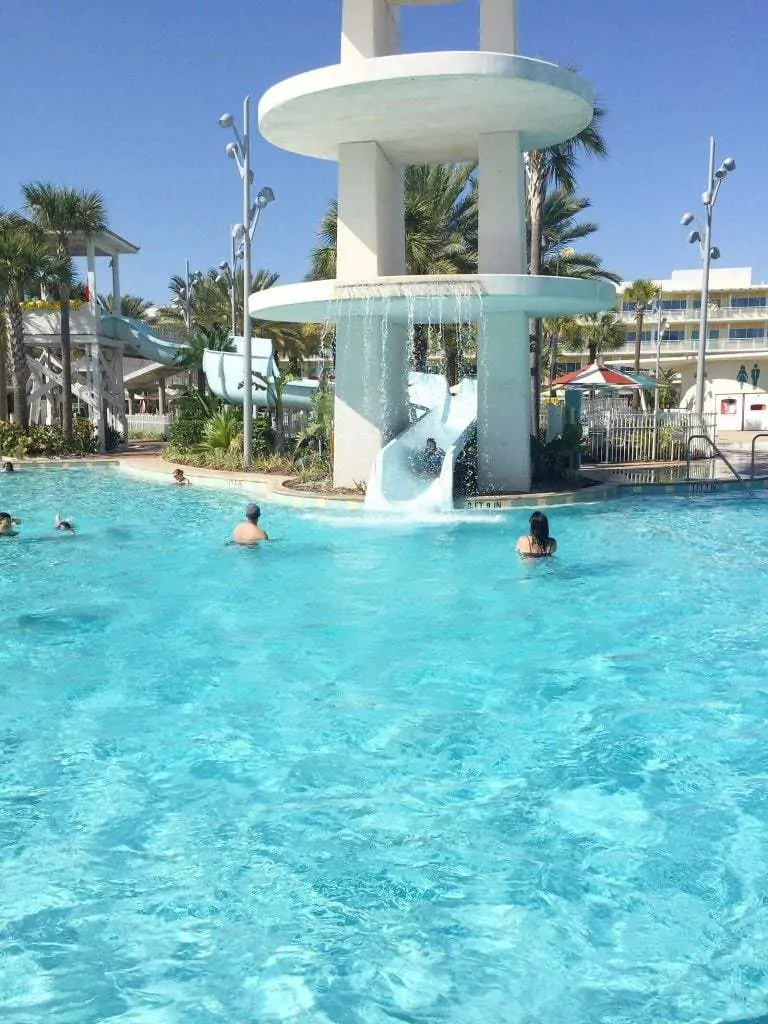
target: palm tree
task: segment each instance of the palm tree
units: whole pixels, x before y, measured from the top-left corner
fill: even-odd
[[[548,370],[550,392],[552,391],[555,377],[558,351],[564,346],[567,350],[580,349],[582,324],[574,317],[565,315],[549,318],[545,318],[542,325],[544,338],[549,342],[546,363],[544,361],[544,352],[542,352],[542,367]]]
[[[4,315],[0,311],[0,420],[8,420],[9,413],[8,406],[8,338],[6,320]]]
[[[43,232],[19,215],[0,215],[0,293],[4,314],[4,341],[7,331],[14,402],[14,416],[17,424],[26,429],[29,420],[27,389],[30,374],[25,350],[23,315],[21,305],[26,291],[40,284],[55,280],[71,284],[73,276],[70,258],[52,254]]]
[[[602,158],[607,157],[607,146],[601,129],[606,112],[602,106],[596,106],[590,123],[576,137],[558,145],[527,153],[525,157],[527,180],[527,197],[531,227],[530,238],[529,273],[542,274],[544,243],[543,229],[544,207],[548,192],[553,185],[573,194],[576,189],[576,175],[581,155],[587,155]],[[534,357],[532,421],[537,427],[539,422],[540,388],[539,372],[542,334],[541,323],[538,319],[533,326],[534,344]]]
[[[36,222],[45,233],[51,237],[53,246],[61,260],[69,261],[72,236],[77,235],[90,239],[106,229],[106,211],[102,195],[96,191],[88,191],[38,182],[22,186],[24,199]],[[70,286],[68,280],[62,279],[60,285],[61,340],[63,433],[66,441],[71,443],[72,433],[72,403],[71,348],[69,308]]]
[[[405,265],[407,274],[418,275],[471,274],[477,270],[477,187],[474,175],[476,164],[462,164],[406,166],[404,173],[405,236]],[[334,278],[336,274],[336,253],[338,206],[334,199],[316,229],[320,244],[312,250],[309,278],[315,280]],[[413,364],[415,370],[426,371],[429,339],[426,325],[415,325]]]
[[[541,275],[547,275],[611,281],[618,284],[621,276],[603,268],[601,258],[594,253],[577,251],[572,245],[595,233],[600,228],[596,222],[578,220],[579,215],[591,207],[591,200],[568,193],[564,189],[558,188],[547,194],[544,203],[542,217],[542,248]],[[529,222],[528,246],[530,251],[531,239]]]
[[[586,345],[589,364],[596,362],[599,356],[623,347],[626,342],[626,334],[615,310],[610,310],[605,312],[586,314],[582,319],[580,335],[581,346],[571,351],[582,351]]]
[[[622,293],[622,301],[632,306],[635,316],[636,329],[634,353],[634,369],[637,374],[640,370],[640,364],[642,336],[645,314],[648,310],[649,305],[657,294],[657,288],[651,280],[639,278],[630,284]],[[640,409],[640,398],[639,391],[634,394],[634,409]]]
[[[143,320],[154,304],[142,297],[130,294],[126,294],[120,296],[120,304],[119,315],[133,319]],[[114,306],[113,297],[110,293],[108,296],[99,295],[99,301],[102,307],[107,309],[110,312],[114,312]]]

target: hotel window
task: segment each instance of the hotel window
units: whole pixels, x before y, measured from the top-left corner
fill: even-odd
[[[636,314],[637,311],[635,303],[624,301],[622,301],[621,308],[622,312],[628,313],[632,313]],[[649,304],[644,307],[646,311],[649,311],[653,308],[651,304]]]
[[[765,328],[750,328],[732,327],[729,331],[729,339],[763,339],[765,336]]]
[[[768,303],[766,296],[732,296],[730,303],[731,308],[765,307]]]
[[[654,332],[643,330],[641,338],[641,342],[651,341],[654,340]],[[636,331],[628,331],[626,334],[626,338],[627,342],[636,342]]]
[[[661,306],[663,311],[686,310],[687,308],[687,299],[672,299],[670,300],[662,300]]]
[[[685,333],[684,329],[666,330],[662,336],[662,341],[681,341],[685,340]]]
[[[709,328],[707,334],[708,340],[714,340],[719,339],[720,335],[720,330],[716,328]],[[693,341],[698,341],[700,334],[699,329],[693,329],[691,337]]]

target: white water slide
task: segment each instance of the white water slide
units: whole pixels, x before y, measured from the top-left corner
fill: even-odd
[[[415,422],[381,450],[376,458],[366,492],[365,504],[367,508],[378,511],[396,511],[404,513],[421,513],[454,509],[454,475],[456,460],[474,430],[477,413],[477,383],[475,379],[463,379],[454,395],[450,395],[444,377],[430,374],[410,374],[410,394],[412,405],[422,413]],[[423,449],[428,438],[433,438],[445,454],[440,474],[436,477],[425,477],[414,469],[415,459]]]
[[[120,315],[110,313],[100,315],[100,328],[103,335],[122,341],[127,354],[164,365],[171,365],[184,347],[182,343],[169,336],[165,336],[144,322]]]

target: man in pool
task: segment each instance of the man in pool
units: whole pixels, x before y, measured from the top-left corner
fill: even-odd
[[[182,469],[177,467],[173,474],[173,478],[175,483],[182,486],[186,486],[190,485],[190,481],[186,477]]]
[[[55,529],[62,532],[74,534],[74,521],[70,519],[63,519],[57,514],[54,521]]]
[[[249,504],[246,508],[245,513],[246,521],[237,525],[232,534],[232,543],[243,546],[251,546],[257,543],[268,539],[268,534],[259,526],[260,508],[257,504]]]
[[[21,524],[22,520],[12,516],[6,512],[0,512],[0,535],[13,536],[16,532],[13,527]]]

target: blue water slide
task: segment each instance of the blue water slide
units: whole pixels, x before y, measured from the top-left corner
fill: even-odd
[[[203,367],[209,388],[216,396],[229,403],[244,404],[243,338],[233,338],[234,353],[206,350],[203,359]],[[255,409],[273,404],[272,382],[281,376],[275,361],[272,341],[264,338],[252,338],[252,400]],[[312,379],[286,381],[282,389],[282,404],[285,409],[310,409],[320,381]]]
[[[179,352],[185,347],[183,343],[142,321],[111,313],[105,313],[100,315],[100,330],[103,335],[123,342],[125,354],[165,365],[174,363]]]

